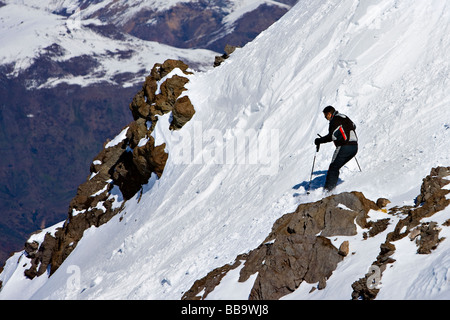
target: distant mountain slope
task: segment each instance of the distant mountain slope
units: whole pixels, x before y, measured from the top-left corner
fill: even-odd
[[[172,0],[168,1],[152,0],[142,0],[134,1],[124,0],[114,1],[110,0],[94,1],[73,0],[59,1],[38,1],[34,0],[25,2],[18,0],[6,0],[6,4],[18,4],[72,19],[75,23],[77,19],[84,20],[94,19],[101,22],[105,31],[115,29],[120,32],[132,35],[144,40],[156,41],[162,43],[181,48],[206,48],[220,53],[227,44],[242,46],[278,19],[292,7],[298,0],[217,0],[213,1],[199,0]]]
[[[20,78],[27,89],[36,89],[54,87],[61,83],[73,84],[83,86],[99,83],[113,84],[125,87],[136,86],[141,82],[149,65],[156,63],[160,57],[171,57],[185,60],[191,64],[193,68],[202,68],[210,65],[210,61],[214,56],[214,52],[206,50],[184,50],[137,38],[110,27],[96,19],[85,19],[60,16],[51,12],[23,5],[11,4],[0,8],[1,21],[0,30],[4,47],[0,55],[0,64],[7,67],[5,75],[8,79]]]

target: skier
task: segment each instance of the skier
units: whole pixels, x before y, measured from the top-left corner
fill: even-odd
[[[324,189],[329,192],[335,188],[337,184],[339,176],[339,169],[343,166],[357,154],[358,148],[357,138],[355,130],[356,126],[348,117],[340,113],[332,106],[328,106],[324,108],[323,113],[325,117],[329,122],[329,130],[328,135],[315,139],[315,145],[318,146],[321,144],[333,141],[336,147],[334,154],[327,173]]]

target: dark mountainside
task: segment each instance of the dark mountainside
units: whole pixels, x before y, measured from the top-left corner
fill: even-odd
[[[227,44],[242,46],[252,40],[261,32],[266,29],[288,11],[287,7],[276,5],[261,4],[252,11],[248,12],[238,19],[232,25],[228,25],[223,21],[232,9],[232,2],[225,0],[200,0],[196,1],[179,3],[166,10],[158,10],[147,8],[143,8],[130,16],[126,14],[133,3],[120,7],[114,2],[91,13],[87,18],[99,18],[105,25],[91,27],[104,34],[120,37],[123,33],[132,35],[140,39],[154,41],[170,45],[179,48],[200,48],[209,49],[220,53]],[[278,0],[277,3],[286,5],[290,7],[294,6],[299,0]],[[82,11],[93,4],[89,1],[80,1],[80,10]],[[55,13],[64,16],[70,16],[73,12],[67,12],[67,8]]]
[[[136,89],[105,85],[91,86],[84,88],[77,86],[61,85],[54,89],[28,90],[24,87],[22,79],[6,79],[2,77],[0,84],[0,148],[1,152],[0,189],[1,209],[0,222],[0,264],[2,265],[12,251],[20,248],[31,232],[54,224],[62,220],[70,200],[75,194],[77,186],[86,178],[85,168],[89,166],[93,155],[101,148],[101,142],[118,130],[116,126],[124,126],[131,118],[129,112],[124,107]]]
[[[227,27],[221,24],[224,17],[224,12],[211,7],[209,3],[204,1],[200,1],[193,3],[182,3],[178,4],[169,10],[164,12],[143,12],[138,15],[135,20],[127,24],[123,27],[126,32],[140,38],[159,42],[182,48],[206,48],[220,53],[227,44],[232,44],[238,46],[242,46],[253,39],[262,31],[266,29],[288,11],[278,6],[269,6],[265,4],[260,5],[257,9],[246,14],[236,22],[233,32],[225,35]],[[280,1],[279,2],[293,5],[298,1]],[[150,19],[154,19],[155,23],[152,25],[145,23]]]
[[[15,78],[8,78],[12,65],[0,65],[0,148],[2,153],[0,164],[0,267],[12,252],[20,250],[32,231],[48,227],[66,218],[68,202],[75,196],[77,187],[86,179],[85,169],[101,147],[103,141],[113,136],[132,119],[127,108],[130,99],[141,87],[123,88],[120,84],[137,75],[131,74],[117,74],[113,80],[119,85],[101,84],[84,87],[66,84],[46,89],[29,89],[30,84],[38,85],[44,83],[50,78],[60,78],[67,75],[87,75],[98,65],[93,57],[86,55],[74,58],[64,62],[57,62],[51,58],[60,55],[58,44],[44,49],[32,66]],[[243,46],[288,11],[277,6],[262,5],[237,21],[232,32],[225,35],[226,27],[220,23],[226,13],[227,1],[216,1],[213,6],[210,1],[199,1],[194,3],[180,4],[164,12],[144,11],[139,12],[123,25],[121,19],[113,21],[114,15],[119,13],[104,7],[92,16],[99,17],[106,24],[101,26],[90,25],[91,30],[113,39],[120,39],[127,33],[143,39],[156,41],[183,48],[208,48],[222,53],[226,44]],[[298,0],[286,0],[280,2],[293,6]],[[92,3],[80,1],[82,10]],[[61,16],[70,16],[66,11],[58,12]],[[139,76],[145,77],[145,70],[141,70]],[[146,24],[151,19],[155,20],[153,24]],[[114,54],[127,55],[127,51]]]

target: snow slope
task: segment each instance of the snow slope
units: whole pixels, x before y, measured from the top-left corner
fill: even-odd
[[[313,142],[317,133],[326,133],[328,123],[320,112],[327,105],[332,104],[356,123],[360,146],[357,157],[362,169],[360,173],[354,159],[341,170],[341,181],[335,192],[359,190],[372,200],[382,197],[390,198],[392,205],[412,204],[419,191],[422,180],[434,166],[450,164],[450,76],[450,3],[445,0],[422,1],[400,0],[361,1],[357,0],[306,0],[300,2],[281,19],[243,48],[238,50],[218,68],[191,76],[187,92],[196,110],[195,117],[178,132],[168,131],[169,117],[160,118],[155,134],[157,141],[166,141],[169,158],[161,180],[151,179],[141,199],[129,199],[123,212],[101,227],[88,229],[74,251],[50,279],[41,277],[31,281],[23,277],[23,266],[28,260],[19,252],[9,260],[0,278],[4,283],[0,299],[179,299],[192,283],[215,268],[234,261],[235,257],[254,248],[263,241],[277,218],[294,210],[299,203],[319,200],[323,195],[320,187],[334,149],[331,144],[323,146],[317,156],[311,196],[305,196],[315,150]],[[395,255],[402,255],[402,261],[384,273],[379,299],[450,298],[448,282],[450,247],[448,226],[440,235],[447,237],[432,255],[415,255],[411,243],[398,244]],[[374,237],[369,244],[356,239],[350,243],[357,254],[344,260],[328,281],[326,288],[309,295],[310,285],[303,285],[287,299],[321,298],[349,299],[349,285],[362,276],[379,251],[379,244]],[[216,299],[236,293],[236,298],[243,298],[252,284],[234,285],[228,281],[222,294],[214,294]],[[448,208],[440,214],[440,219],[447,220],[450,213]],[[247,135],[251,139],[245,147],[238,144]]]

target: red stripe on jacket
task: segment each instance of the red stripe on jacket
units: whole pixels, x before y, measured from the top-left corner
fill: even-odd
[[[339,129],[345,141],[347,140],[347,138],[343,129],[341,125],[339,128]]]

